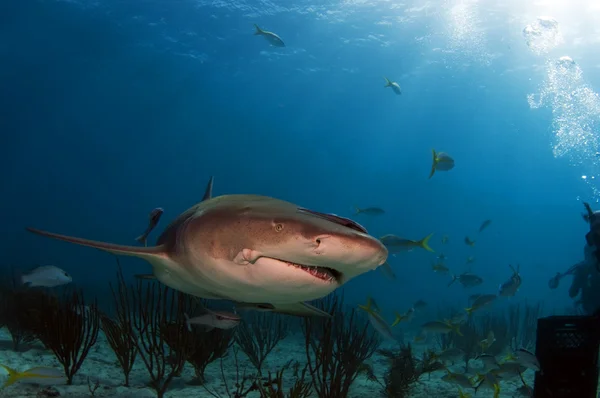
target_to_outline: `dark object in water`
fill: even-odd
[[[590,205],[584,201],[584,205],[587,214],[583,214],[584,220],[588,221],[590,225],[590,230],[585,236],[586,241],[589,246],[592,246],[596,249],[594,253],[596,260],[596,268],[600,273],[600,211],[593,212]]]
[[[600,341],[600,316],[552,316],[538,319],[536,351],[536,356],[540,364],[540,371],[536,371],[533,398],[593,398],[597,397],[598,377],[598,361]]]

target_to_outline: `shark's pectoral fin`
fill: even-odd
[[[378,268],[388,279],[392,280],[396,280],[396,276],[393,270],[388,262],[387,261],[379,267]]]
[[[297,303],[277,304],[273,304],[274,308],[272,311],[275,312],[292,315],[299,316],[312,316],[331,317],[332,315],[316,307],[304,302],[299,302]]]
[[[169,259],[164,246],[148,247],[140,247],[120,245],[74,237],[49,232],[32,228],[25,228],[30,232],[43,236],[67,242],[98,249],[117,255],[121,255],[138,257],[146,260],[153,264],[161,264]]]
[[[236,308],[242,310],[247,309],[251,309],[278,313],[297,316],[313,316],[330,317],[332,315],[311,305],[303,302],[299,302],[297,303],[276,304],[266,303],[237,303]]]

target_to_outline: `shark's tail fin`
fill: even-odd
[[[254,24],[255,28],[254,36],[255,35],[261,35],[263,34],[263,30],[256,24]]]
[[[394,83],[387,78],[387,77],[384,77],[386,83],[385,83],[384,87],[389,87]]]

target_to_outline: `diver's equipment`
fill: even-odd
[[[600,272],[600,211],[594,212],[588,202],[583,202],[584,206],[586,210],[586,214],[584,214],[584,219],[589,222],[590,226],[590,230],[585,236],[587,244],[595,248],[594,255],[596,259],[596,269]]]
[[[582,214],[583,219],[588,223],[590,223],[594,213],[589,203],[585,202],[583,202],[586,212]]]
[[[548,283],[549,288],[553,290],[557,288],[558,288],[561,279],[569,275],[574,275],[576,271],[581,265],[583,263],[577,263],[569,268],[566,272],[563,273],[557,272],[556,275],[549,280]]]
[[[558,273],[548,281],[548,285],[550,289],[554,290],[554,289],[558,288],[560,280],[562,277],[563,276],[559,273]]]
[[[598,361],[600,345],[600,318],[597,314],[593,316],[552,316],[538,319],[536,349],[536,356],[540,365],[540,370],[536,371],[533,394],[533,398],[596,398],[598,393]]]
[[[595,265],[597,270],[600,271],[600,250],[597,248],[600,248],[600,223],[596,223],[595,225],[591,226],[591,230],[585,236],[587,244],[597,249],[593,253],[596,260],[596,264]]]

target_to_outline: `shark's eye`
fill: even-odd
[[[284,228],[283,224],[279,223],[276,223],[274,227],[276,232],[281,232]]]

